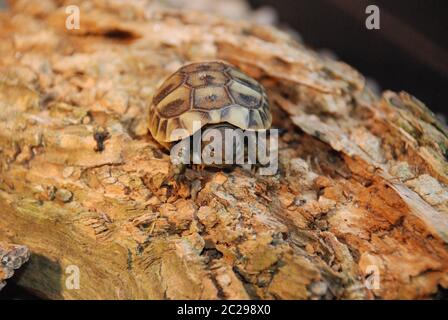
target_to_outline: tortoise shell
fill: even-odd
[[[168,145],[172,142],[191,136],[200,128],[209,124],[228,123],[236,127],[246,130],[260,130],[269,128],[272,120],[267,97],[263,87],[254,79],[246,75],[230,64],[220,61],[209,61],[189,64],[182,67],[161,84],[155,93],[149,111],[149,129],[153,137],[163,145]],[[186,129],[184,136],[173,138],[171,134],[176,129]],[[200,126],[192,127],[195,120],[200,122]]]

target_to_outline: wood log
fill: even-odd
[[[14,271],[20,268],[22,265],[28,261],[30,254],[29,250],[26,246],[9,244],[8,243],[0,242],[0,290],[3,289],[6,284],[6,280],[10,278],[14,275]]]
[[[253,24],[250,19],[234,20],[192,10],[167,8],[155,1],[42,1],[13,1],[8,11],[0,13],[0,240],[28,245],[32,255],[17,284],[43,297],[56,299],[397,299],[431,298],[448,285],[448,147],[447,130],[422,103],[407,93],[385,92],[379,96],[367,87],[362,75],[347,65],[316,53],[290,35],[271,26]],[[272,176],[261,176],[236,166],[226,171],[188,169],[178,188],[166,183],[171,158],[147,133],[147,108],[157,84],[186,62],[220,58],[232,63],[265,85],[271,104],[275,127],[283,130],[279,143],[279,172]],[[80,29],[66,29],[66,5],[78,4],[81,16]],[[77,275],[80,287],[67,285]]]

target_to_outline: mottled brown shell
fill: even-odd
[[[227,63],[220,61],[210,61],[206,62],[194,63],[182,67],[161,84],[155,93],[149,111],[149,129],[153,137],[159,142],[165,145],[191,135],[199,128],[193,128],[192,124],[195,119],[201,121],[200,127],[209,124],[228,123],[245,130],[254,130],[269,129],[272,120],[267,97],[265,91],[258,82]],[[175,139],[171,137],[171,133],[177,128],[186,130],[186,134]]]

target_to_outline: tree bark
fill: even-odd
[[[81,14],[79,31],[65,28],[65,1],[14,2],[0,17],[0,240],[28,245],[32,255],[17,283],[41,296],[54,299],[312,299],[430,298],[448,286],[448,201],[447,130],[422,103],[406,93],[385,92],[379,97],[366,86],[363,76],[344,63],[321,56],[282,31],[270,26],[262,26],[246,21],[217,17],[208,13],[166,8],[154,2],[111,2],[109,6],[99,1],[78,2]],[[179,188],[164,184],[170,164],[169,157],[147,132],[147,108],[157,84],[185,62],[223,58],[260,81],[269,93],[275,127],[283,130],[279,143],[279,172],[273,176],[261,176],[236,167],[226,171],[188,169]],[[74,275],[70,266],[79,268],[79,290],[66,284]]]
[[[10,278],[14,275],[14,271],[20,268],[22,265],[28,261],[30,254],[28,248],[24,246],[11,244],[0,242],[0,290],[3,289],[6,284],[6,280]]]

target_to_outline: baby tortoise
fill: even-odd
[[[207,61],[194,63],[183,66],[162,83],[155,93],[149,109],[148,127],[154,139],[168,150],[183,143],[197,133],[202,131],[199,141],[207,134],[207,130],[214,129],[223,132],[227,129],[239,129],[251,131],[257,131],[269,129],[271,125],[272,119],[267,96],[262,86],[254,79],[246,75],[235,67],[223,61]],[[173,166],[174,175],[179,174],[183,170],[183,166]],[[187,143],[183,151],[187,151],[191,154],[191,144]],[[181,133],[173,134],[176,129],[183,129]],[[208,144],[202,143],[201,150]],[[222,167],[221,165],[213,165],[209,166]],[[226,145],[223,140],[222,146]]]

